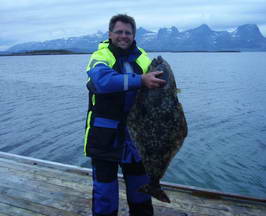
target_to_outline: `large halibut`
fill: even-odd
[[[130,135],[140,154],[147,174],[150,178],[150,183],[141,187],[139,191],[147,193],[161,201],[171,203],[165,192],[161,189],[160,180],[164,175],[171,160],[179,150],[182,145],[187,134],[187,124],[182,107],[178,100],[177,93],[177,89],[174,76],[169,64],[160,56],[159,56],[152,61],[149,72],[156,71],[161,71],[165,72],[159,78],[166,80],[166,83],[162,88],[150,89],[144,87],[140,89],[137,95],[136,100],[127,118],[127,124]]]

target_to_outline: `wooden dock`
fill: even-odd
[[[79,167],[25,157],[8,153],[0,152],[0,216],[91,216],[90,208],[92,200],[91,193],[92,189],[91,174],[91,170]],[[209,191],[197,188],[164,183],[164,187],[172,202],[171,204],[167,204],[154,200],[153,201],[155,212],[155,216],[219,216],[266,216],[266,200],[249,197],[243,197],[238,195],[221,193],[214,191]],[[120,178],[120,203],[119,216],[128,216],[124,184],[122,178]]]

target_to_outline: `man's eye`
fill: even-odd
[[[126,33],[124,34],[128,36],[132,35],[132,33],[128,31],[118,30],[113,32],[116,34],[121,35],[124,33]]]

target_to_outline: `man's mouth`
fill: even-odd
[[[126,41],[123,40],[118,42],[121,44],[128,44],[130,42]]]
[[[129,46],[129,42],[127,41],[119,41],[118,45],[119,43],[119,47],[120,46],[124,48]]]

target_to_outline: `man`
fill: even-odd
[[[148,195],[137,191],[138,188],[149,181],[136,149],[129,136],[126,124],[126,118],[129,111],[134,102],[137,90],[142,86],[149,88],[156,88],[165,84],[165,81],[157,78],[162,72],[157,71],[145,74],[151,62],[146,53],[143,49],[137,47],[135,42],[136,26],[134,19],[129,16],[120,14],[112,17],[109,24],[109,40],[103,42],[99,44],[99,49],[92,54],[87,67],[87,71],[89,79],[87,85],[89,92],[89,108],[87,119],[84,150],[86,155],[91,157],[93,173],[93,197],[92,208],[93,216],[116,216],[118,213],[118,183],[117,179],[118,165],[121,166],[127,190],[127,199],[129,207],[129,212],[131,216],[149,216],[153,215],[153,209],[150,195]]]

